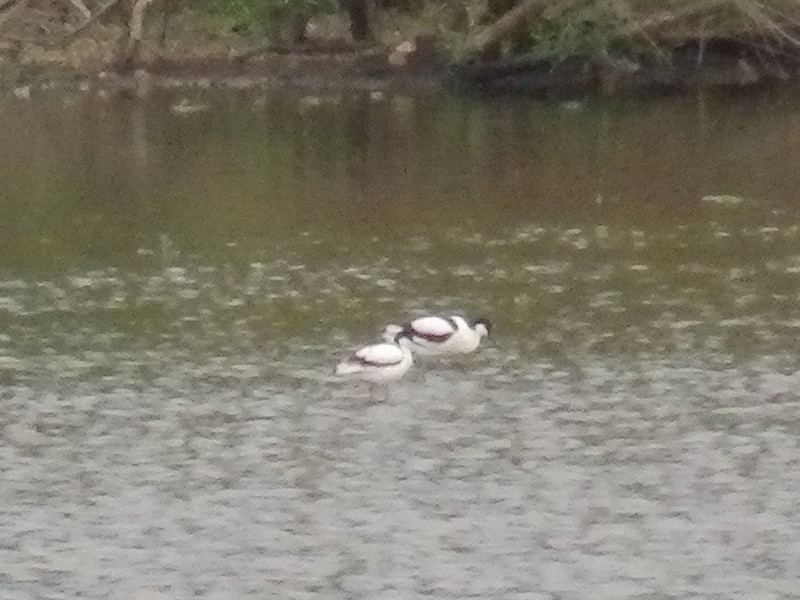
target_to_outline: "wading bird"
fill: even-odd
[[[384,329],[383,338],[390,341],[403,333],[411,342],[411,348],[414,353],[422,355],[446,355],[471,353],[477,349],[483,337],[488,336],[492,327],[491,322],[484,317],[470,322],[460,315],[450,316],[426,316],[415,319],[409,323],[402,325],[390,324]]]
[[[409,370],[413,363],[410,337],[404,331],[400,331],[393,336],[381,342],[364,346],[355,351],[353,355],[336,366],[335,374],[340,377],[368,382],[373,384],[386,382],[401,378]]]

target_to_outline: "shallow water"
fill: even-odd
[[[206,92],[158,94],[144,101],[39,91],[28,101],[0,98],[0,454],[0,598],[469,598],[582,599],[795,598],[800,580],[800,373],[798,369],[800,246],[800,103],[789,94],[556,104],[381,94],[332,94],[274,97]],[[423,363],[377,399],[360,387],[331,381],[331,366],[391,321],[428,310],[490,315],[496,327],[491,340],[474,356]]]

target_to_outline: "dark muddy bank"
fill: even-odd
[[[574,59],[556,63],[519,58],[504,61],[486,62],[458,66],[454,70],[455,79],[465,87],[492,93],[525,93],[537,95],[580,93],[586,91],[598,92],[606,95],[621,92],[675,92],[706,88],[745,88],[797,81],[800,70],[800,53],[793,49],[763,50],[749,40],[718,39],[709,41],[690,41],[656,61],[638,62],[626,58],[587,61]]]

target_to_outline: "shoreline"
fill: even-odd
[[[449,63],[436,53],[418,57],[411,53],[398,65],[390,48],[280,51],[250,51],[243,55],[220,54],[188,58],[156,57],[130,65],[88,63],[78,67],[59,64],[53,61],[33,61],[22,64],[7,60],[0,63],[0,90],[24,96],[23,88],[38,88],[74,90],[90,87],[101,90],[142,93],[149,89],[185,89],[202,88],[273,91],[283,89],[312,90],[329,89],[375,91],[404,90],[437,90],[486,95],[524,95],[533,97],[562,99],[576,95],[612,96],[616,95],[679,94],[701,89],[724,90],[752,90],[774,85],[789,86],[800,82],[800,52],[760,53],[745,41],[722,39],[684,44],[666,60],[644,64],[625,59],[604,61],[568,60],[556,63],[519,58],[463,64]]]

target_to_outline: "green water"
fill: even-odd
[[[329,598],[791,598],[800,579],[797,436],[800,245],[800,103],[789,93],[551,104],[523,100],[339,93],[265,98],[251,93],[158,93],[144,100],[35,91],[29,101],[0,97],[0,479],[1,585],[16,598],[324,597]],[[457,360],[425,361],[375,404],[356,386],[330,381],[333,365],[392,321],[432,310],[490,316],[495,334],[478,353]],[[185,98],[200,110],[179,111]]]

